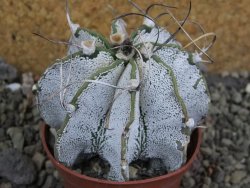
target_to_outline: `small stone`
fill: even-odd
[[[30,126],[25,126],[23,130],[24,137],[25,139],[25,143],[28,143],[26,144],[31,145],[34,140],[35,132],[35,130]]]
[[[1,57],[0,59],[0,80],[5,80],[9,82],[10,82],[16,79],[17,77],[17,70],[12,66],[4,62],[4,61]]]
[[[33,156],[35,151],[36,151],[36,145],[27,145],[29,146],[25,146],[24,149],[24,153],[28,154],[29,155]]]
[[[248,158],[246,162],[246,166],[249,173],[250,171],[250,158]]]
[[[50,174],[52,174],[54,170],[54,167],[51,161],[49,160],[48,159],[45,163],[46,172]]]
[[[36,165],[37,169],[40,170],[41,170],[42,167],[44,163],[46,158],[45,157],[45,156],[38,152],[36,152],[33,157],[32,159]]]
[[[102,174],[102,169],[100,165],[100,160],[94,160],[90,162],[90,167],[94,173],[99,175]]]
[[[245,169],[245,165],[244,165],[240,163],[239,163],[235,165],[235,169],[240,170],[244,170]]]
[[[202,187],[203,188],[210,188],[209,185],[204,184]]]
[[[230,175],[226,175],[224,179],[225,184],[226,183],[230,183],[229,182],[231,178]]]
[[[243,70],[240,72],[240,76],[244,78],[245,79],[247,79],[249,75],[249,72],[245,70]]]
[[[202,153],[204,153],[206,155],[211,156],[213,152],[211,149],[212,148],[206,147],[202,147],[201,149]]]
[[[0,176],[3,177],[16,184],[30,184],[35,180],[36,176],[36,171],[35,166],[32,161],[28,156],[24,155],[19,151],[15,149],[11,148],[12,149],[5,150],[0,153]]]
[[[24,95],[28,98],[30,98],[32,95],[32,88],[34,84],[33,76],[31,72],[27,72],[29,73],[23,73],[22,76],[22,91]]]
[[[55,188],[63,188],[63,187],[62,183],[58,182]]]
[[[0,183],[0,188],[12,188],[12,184],[10,183]]]
[[[7,144],[4,142],[0,142],[0,152],[7,149],[8,148],[9,148],[8,144]]]
[[[228,71],[224,71],[221,73],[222,77],[226,77],[229,76],[229,72]]]
[[[215,93],[211,93],[211,97],[213,101],[219,101],[221,97],[220,93],[217,91],[213,92]]]
[[[55,182],[56,184],[55,180],[52,175],[51,175],[47,176],[47,177],[44,184],[43,184],[42,188],[54,188],[55,186]]]
[[[57,170],[54,170],[53,175],[57,180],[60,178],[59,174]]]
[[[213,182],[214,180],[216,183],[220,183],[224,181],[225,175],[225,173],[221,168],[217,167],[212,175]]]
[[[212,182],[210,186],[210,188],[219,188],[219,185],[217,183],[213,182]]]
[[[232,98],[235,103],[241,103],[242,101],[242,97],[241,93],[240,93],[236,91],[235,93],[234,91]]]
[[[231,75],[233,78],[237,78],[238,80],[239,77],[239,73],[237,72],[232,72]]]
[[[209,160],[203,160],[202,163],[204,167],[209,167],[210,163]]]
[[[187,177],[185,181],[183,181],[183,187],[190,187],[190,188],[194,186],[195,184],[195,180],[191,177],[188,178]]]
[[[36,181],[37,186],[41,187],[42,186],[44,182],[46,177],[46,173],[45,170],[41,170],[43,171],[39,171],[41,172],[39,173],[37,183]]]
[[[21,85],[18,83],[12,83],[7,85],[6,84],[6,88],[12,91],[13,92],[17,91],[21,89]]]
[[[132,166],[129,166],[129,175],[130,179],[133,179],[131,180],[136,179],[138,178],[138,169]]]
[[[245,178],[247,174],[246,171],[238,170],[236,171],[234,171],[231,175],[231,181],[233,184],[237,184],[241,182],[243,178],[244,179]]]
[[[223,138],[221,141],[222,145],[227,146],[233,145],[233,144],[231,140],[226,138]]]
[[[5,132],[4,128],[0,128],[0,141],[4,141],[6,138]]]
[[[250,84],[249,82],[246,86],[245,91],[248,93],[250,93]]]
[[[79,174],[83,173],[81,172],[83,171],[79,168],[76,169],[72,171],[74,171]]]
[[[24,150],[23,149],[24,141],[23,130],[21,128],[17,127],[12,127],[8,129],[7,132],[7,133],[11,138],[14,148],[18,149],[20,151]]]
[[[233,104],[232,103],[230,110],[232,113],[238,113],[240,111],[241,107],[241,106]]]
[[[212,181],[210,177],[205,177],[204,179],[204,183],[209,186],[210,185]]]

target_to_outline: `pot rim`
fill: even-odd
[[[48,157],[55,166],[57,170],[59,169],[68,173],[81,179],[84,179],[93,182],[106,184],[115,185],[131,185],[148,183],[162,180],[167,178],[171,178],[175,176],[178,176],[185,173],[189,168],[195,159],[199,151],[200,145],[201,145],[202,135],[202,131],[200,128],[196,128],[198,129],[198,136],[196,145],[195,149],[190,158],[186,163],[186,164],[181,167],[178,169],[165,175],[155,177],[142,180],[137,180],[122,182],[115,182],[115,181],[99,179],[80,174],[66,167],[55,159],[48,147],[46,140],[46,129],[49,127],[43,122],[41,126],[41,130],[40,135],[41,133],[42,144],[46,153]]]

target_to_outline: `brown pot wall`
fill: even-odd
[[[47,125],[43,124],[41,127],[41,137],[43,146],[46,153],[48,157],[56,168],[63,179],[65,188],[179,188],[181,179],[183,175],[191,166],[197,155],[198,154],[201,142],[201,137],[202,133],[200,129],[195,130],[192,135],[190,144],[188,150],[188,157],[189,159],[186,164],[179,169],[169,174],[157,177],[144,180],[133,181],[125,182],[116,182],[104,180],[93,178],[83,175],[81,175],[67,168],[55,160],[47,145],[48,131],[49,130]]]

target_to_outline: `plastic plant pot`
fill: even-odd
[[[49,134],[49,128],[44,122],[41,126],[41,137],[43,146],[46,153],[48,157],[58,171],[60,175],[63,179],[63,183],[65,188],[179,188],[182,177],[184,173],[188,171],[196,157],[199,151],[201,142],[202,133],[200,129],[197,129],[192,133],[190,142],[188,147],[188,151],[187,155],[188,159],[185,165],[173,172],[160,176],[143,180],[132,181],[122,182],[117,182],[106,180],[102,180],[79,174],[70,169],[66,167],[55,159],[47,143],[48,138]]]

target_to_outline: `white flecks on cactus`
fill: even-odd
[[[164,63],[171,67],[176,78],[180,95],[184,102],[186,106],[189,116],[193,118],[196,125],[201,118],[205,116],[208,110],[208,105],[210,101],[207,90],[205,81],[202,76],[200,71],[196,65],[189,64],[189,54],[186,52],[175,47],[164,47],[155,53],[162,59]]]
[[[86,57],[77,55],[74,57],[73,55],[61,60],[61,62],[56,63],[49,68],[43,75],[38,83],[38,94],[37,92],[38,106],[42,117],[51,127],[59,128],[63,123],[67,113],[67,109],[66,111],[61,104],[69,104],[78,89],[84,81],[84,80],[89,78],[95,71],[102,67],[110,64],[113,62],[113,58],[108,52],[100,51],[96,58],[90,59]],[[64,97],[60,101],[60,94],[64,93]],[[60,74],[61,64],[62,66],[62,79]],[[70,80],[67,84],[67,80],[70,75]]]
[[[113,21],[111,35],[111,45],[99,34],[78,28],[71,39],[71,43],[76,44],[69,47],[68,57],[60,62],[53,65],[46,71],[38,83],[38,99],[40,112],[47,124],[57,129],[57,137],[55,153],[59,161],[69,166],[73,165],[78,157],[84,158],[90,155],[97,155],[110,164],[108,179],[119,181],[129,181],[129,165],[136,160],[155,159],[161,161],[167,171],[174,171],[186,162],[187,147],[190,140],[190,134],[197,126],[199,121],[207,114],[209,99],[205,81],[196,63],[201,60],[200,54],[186,52],[178,41],[174,39],[167,41],[172,35],[164,29],[157,27],[150,19],[146,18],[142,27],[129,38],[125,29],[126,25],[124,21],[120,19]],[[83,51],[78,47],[82,41],[87,50]],[[96,41],[91,43],[85,41]]]
[[[113,103],[111,107],[110,112],[106,119],[106,123],[108,123],[107,135],[109,138],[103,148],[102,152],[102,157],[108,161],[112,165],[109,174],[109,179],[124,181],[129,179],[129,164],[137,157],[136,154],[137,147],[136,146],[137,142],[136,139],[138,134],[139,118],[139,91],[135,91],[131,92],[127,90],[118,89],[115,94]],[[118,87],[123,88],[127,88],[130,83],[131,79],[135,79],[139,81],[139,73],[134,61],[127,65],[118,82]]]
[[[58,137],[56,145],[56,153],[58,160],[68,165],[72,165],[77,157],[83,150],[85,154],[89,154],[97,152],[93,146],[94,139],[93,134],[98,131],[98,126],[102,124],[103,119],[108,110],[112,100],[115,90],[114,88],[108,86],[95,83],[85,83],[82,88],[80,86],[77,97],[75,100],[70,102],[77,106],[75,112],[71,113],[69,118],[65,120],[64,125],[60,130],[60,134]],[[116,85],[120,75],[124,67],[122,62],[116,62],[109,68],[99,73],[97,80],[111,84]]]
[[[171,76],[166,68],[152,59],[145,62],[150,64],[150,73],[147,77],[147,82],[144,83],[141,88],[140,102],[142,119],[141,123],[143,123],[142,127],[145,126],[147,131],[146,146],[145,150],[141,156],[147,158],[158,158],[162,160],[165,165],[167,170],[172,171],[180,167],[184,163],[183,156],[183,151],[179,150],[176,144],[177,141],[182,144],[186,142],[187,136],[181,133],[181,129],[185,126],[182,122],[182,109],[174,93],[174,87]]]

